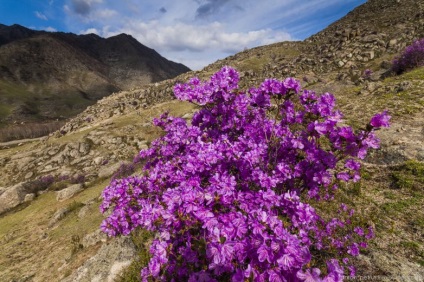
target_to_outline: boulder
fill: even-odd
[[[7,211],[8,210],[15,207],[24,202],[26,194],[26,190],[22,183],[20,183],[16,185],[9,188],[6,188],[4,192],[0,195],[0,214]]]
[[[100,169],[98,173],[99,178],[106,178],[112,176],[119,168],[121,164],[120,163],[116,163],[108,166],[105,166]]]
[[[103,243],[107,241],[107,235],[99,229],[97,229],[97,230],[93,232],[86,235],[82,240],[82,244],[84,248],[86,248],[95,245],[100,242],[104,242]]]
[[[71,275],[62,280],[62,282],[71,282],[94,281],[114,281],[123,270],[130,265],[133,260],[138,256],[134,245],[129,237],[117,237],[102,246],[96,255],[92,257],[88,260]]]
[[[31,194],[26,194],[24,200],[24,202],[28,202],[34,200],[36,196],[35,193],[29,193]]]
[[[49,227],[51,227],[53,226],[62,219],[68,214],[70,210],[69,207],[65,207],[57,210],[52,217],[49,222]]]
[[[58,201],[62,201],[68,199],[72,197],[77,193],[83,190],[83,188],[82,184],[75,184],[68,187],[57,192],[56,197],[56,198]]]

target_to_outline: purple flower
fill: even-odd
[[[301,281],[310,282],[318,282],[322,281],[320,277],[320,270],[316,268],[313,268],[312,271],[310,270],[309,269],[304,272],[300,271],[298,271],[296,275]]]
[[[376,115],[372,117],[370,124],[372,126],[376,128],[385,127],[389,127],[389,121],[391,118],[392,117],[387,114],[387,110],[381,113],[377,114]]]

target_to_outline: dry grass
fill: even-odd
[[[104,181],[85,190],[71,199],[57,203],[54,192],[48,192],[40,196],[27,207],[12,214],[0,217],[0,269],[0,281],[17,281],[26,277],[31,277],[32,281],[56,281],[81,265],[84,261],[95,253],[99,246],[95,246],[80,250],[76,253],[72,254],[73,245],[72,240],[73,235],[81,238],[99,228],[102,216],[98,211],[98,201],[90,207],[86,217],[79,219],[77,215],[80,206],[74,203],[83,203],[97,198],[109,181]],[[50,229],[49,222],[51,217],[58,209],[73,206],[77,207]]]
[[[0,128],[0,142],[6,142],[14,140],[26,139],[30,139],[48,135],[49,134],[61,128],[65,123],[64,121],[53,121],[53,122],[29,124],[25,124],[10,126],[4,128]]]

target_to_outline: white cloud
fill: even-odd
[[[218,50],[228,54],[241,51],[246,47],[251,47],[288,40],[293,40],[289,33],[280,31],[276,31],[269,29],[265,29],[242,32],[228,32],[225,24],[215,22],[205,25],[199,25],[180,23],[173,25],[161,25],[159,21],[142,22],[138,21],[132,21],[122,28],[109,31],[109,28],[102,31],[101,35],[107,37],[121,33],[131,34],[142,43],[152,48],[162,51],[183,51],[202,52],[214,50]]]
[[[92,18],[95,19],[99,20],[100,19],[106,19],[111,18],[118,15],[118,12],[114,10],[110,9],[102,9],[93,13],[93,14]]]
[[[41,28],[44,30],[50,32],[55,32],[58,30],[50,26],[49,26],[45,28]]]
[[[307,35],[311,35],[311,31],[317,31],[317,24],[321,22],[323,14],[332,15],[329,11],[336,10],[340,13],[340,7],[349,3],[358,3],[366,0],[265,0],[261,1],[253,0],[180,0],[176,1],[158,0],[65,0],[64,7],[70,29],[82,33],[95,33],[101,36],[107,37],[123,33],[130,34],[143,44],[154,49],[167,58],[185,64],[191,68],[198,69],[214,61],[248,48],[289,40],[294,40],[298,37],[303,38]]]
[[[81,34],[91,34],[91,33],[99,35],[100,34],[98,30],[95,28],[89,28],[89,29],[78,32]]]
[[[47,21],[48,20],[47,16],[40,12],[36,11],[35,10],[35,14],[37,18]]]

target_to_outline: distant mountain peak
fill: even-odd
[[[185,66],[168,60],[160,55],[154,50],[143,45],[130,35],[122,33],[108,38],[103,38],[95,34],[76,35],[72,33],[39,31],[29,29],[17,24],[9,26],[0,25],[0,86],[4,83],[7,87],[0,88],[0,104],[6,104],[11,105],[0,118],[0,124],[6,120],[24,120],[30,117],[22,109],[35,108],[31,113],[42,119],[56,118],[60,116],[72,116],[97,100],[114,92],[139,87],[145,84],[171,78],[190,70]]]

